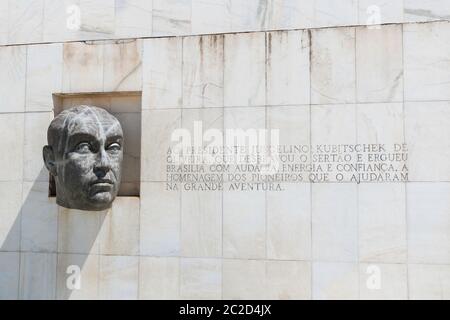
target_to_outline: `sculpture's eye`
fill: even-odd
[[[83,153],[90,152],[91,146],[88,142],[81,142],[75,147],[75,151],[78,152]]]
[[[107,150],[110,151],[120,151],[121,149],[121,145],[119,143],[115,142],[116,143],[110,143],[112,144],[108,145]]]

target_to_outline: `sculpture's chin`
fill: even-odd
[[[88,199],[81,202],[80,201],[74,202],[63,201],[57,198],[57,205],[70,209],[74,209],[88,211],[99,211],[106,210],[110,208],[114,199],[111,195],[103,194],[97,194],[94,198]]]
[[[98,192],[91,196],[90,199],[92,204],[94,205],[103,206],[101,205],[111,204],[112,200],[113,202],[113,197],[111,193],[106,191],[102,192]]]

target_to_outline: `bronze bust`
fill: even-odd
[[[62,112],[54,118],[48,129],[47,135],[48,145],[44,146],[43,151],[45,166],[54,177],[56,184],[56,200],[58,205],[68,208],[99,211],[110,207],[118,192],[121,180],[121,174],[123,155],[123,132],[119,121],[112,115],[105,110],[94,106],[86,106],[82,105],[71,108]]]

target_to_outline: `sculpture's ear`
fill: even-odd
[[[46,167],[53,176],[56,176],[57,174],[56,166],[55,162],[55,158],[53,150],[51,146],[47,145],[43,147],[43,154],[44,162]]]

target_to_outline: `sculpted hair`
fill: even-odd
[[[65,110],[60,113],[53,119],[48,128],[47,133],[47,140],[48,144],[56,153],[60,154],[64,152],[65,144],[64,144],[67,139],[68,129],[72,123],[76,118],[86,116],[94,111],[97,115],[101,115],[110,117],[114,117],[103,109],[98,107],[83,105],[75,106],[69,109]]]

